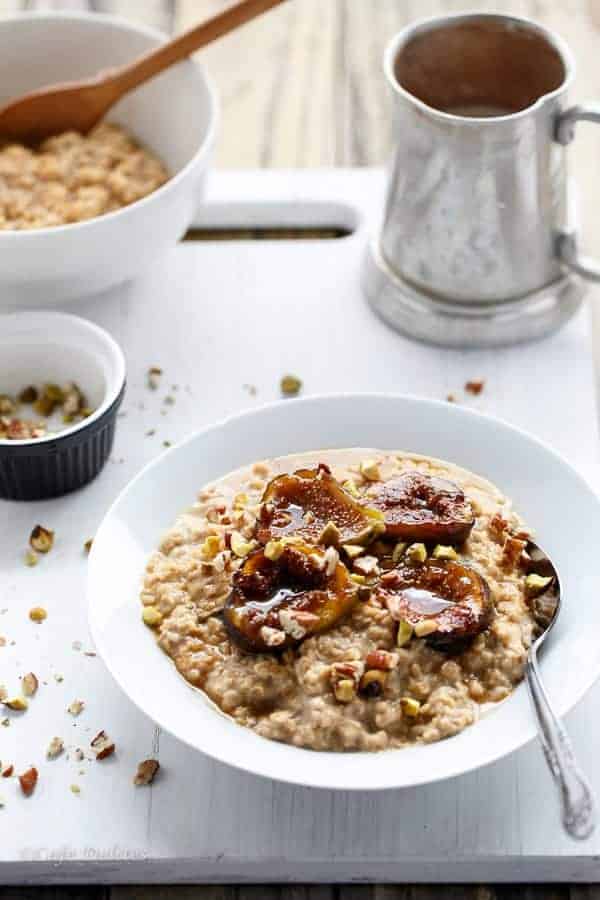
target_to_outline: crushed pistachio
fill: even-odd
[[[325,525],[318,536],[317,543],[327,546],[338,545],[341,537],[339,529],[334,522],[330,520]]]
[[[158,608],[154,606],[144,606],[142,612],[142,618],[144,623],[149,627],[155,627],[161,624],[163,618],[162,614]]]
[[[552,576],[544,577],[535,573],[531,573],[525,577],[525,589],[528,596],[535,596],[540,594],[546,590],[552,582],[553,578]]]
[[[396,564],[403,555],[404,555],[408,545],[406,542],[398,542],[395,546],[392,553],[392,561]]]
[[[54,531],[46,528],[40,525],[36,525],[30,534],[29,541],[31,547],[35,552],[46,554],[52,549],[54,542]]]
[[[47,617],[47,612],[44,608],[40,607],[35,607],[29,610],[29,616],[30,620],[40,625]]]
[[[348,703],[352,701],[356,695],[355,682],[349,679],[342,679],[334,685],[334,697],[341,703]]]
[[[403,647],[409,642],[413,634],[413,626],[408,621],[401,619],[399,622],[396,643],[397,647]]]
[[[379,466],[375,460],[369,459],[361,462],[359,468],[362,475],[367,481],[379,481],[381,476]]]
[[[424,637],[438,630],[438,626],[434,619],[424,619],[417,622],[414,626],[414,632],[416,637]]]
[[[285,543],[281,540],[272,540],[267,542],[264,549],[264,554],[266,558],[272,561],[278,560],[281,556],[285,548]]]
[[[343,544],[342,548],[348,557],[353,560],[360,556],[365,552],[365,548],[363,546],[351,544]]]
[[[223,548],[221,537],[216,535],[209,535],[205,540],[200,548],[202,554],[205,559],[214,559]]]
[[[420,711],[421,705],[419,701],[413,698],[407,697],[400,697],[400,706],[403,714],[410,718],[414,718],[418,716]]]
[[[356,483],[351,479],[344,481],[342,487],[350,494],[355,498],[360,498],[360,493],[357,488]]]
[[[288,374],[282,377],[280,381],[280,389],[282,394],[287,397],[297,396],[300,392],[302,388],[302,380],[297,376]]]
[[[434,549],[432,553],[432,557],[439,560],[454,560],[458,559],[458,555],[454,547],[447,545],[437,545]]]
[[[28,567],[32,567],[38,564],[38,555],[32,550],[30,549],[25,552],[25,563]]]
[[[350,576],[351,580],[360,585],[365,585],[367,581],[366,577],[364,575],[353,573],[351,573]]]
[[[256,548],[257,542],[253,540],[248,542],[239,532],[235,531],[231,533],[230,542],[231,550],[236,557],[243,558],[247,556],[250,552]]]
[[[70,785],[70,791],[75,795],[80,795],[81,791],[81,789],[79,785],[74,783]]]
[[[406,550],[405,555],[407,559],[416,564],[423,564],[427,558],[427,552],[425,544],[421,543],[412,543]]]

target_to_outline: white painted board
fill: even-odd
[[[0,730],[0,758],[21,771],[33,762],[41,770],[38,788],[28,801],[21,797],[14,779],[0,779],[0,792],[7,804],[0,812],[0,883],[159,881],[438,881],[599,880],[600,832],[584,844],[574,844],[561,833],[553,790],[537,745],[488,768],[432,787],[376,795],[335,793],[290,787],[240,773],[205,758],[158,731],[126,700],[98,660],[72,648],[74,640],[88,649],[84,595],[86,561],[82,547],[121,488],[163,445],[228,414],[278,398],[279,377],[289,370],[303,377],[306,393],[364,390],[389,390],[442,398],[452,391],[459,399],[525,428],[549,441],[597,485],[600,475],[590,320],[586,309],[559,334],[539,344],[495,351],[446,351],[417,344],[398,336],[375,318],[360,295],[359,276],[362,256],[383,195],[383,173],[367,170],[315,172],[215,173],[200,224],[357,225],[351,237],[326,241],[187,242],[180,245],[135,283],[69,308],[105,326],[122,345],[128,363],[128,389],[112,459],[95,483],[69,498],[34,504],[0,503],[0,610],[0,632],[9,642],[0,651],[0,680],[16,688],[18,676],[32,669],[45,682],[27,713]],[[600,740],[599,687],[588,695],[567,721],[583,765],[600,796],[600,771],[595,761]],[[101,727],[115,738],[118,753],[105,763],[44,760],[45,748],[53,734],[84,748]],[[56,548],[32,570],[22,563],[28,535],[38,521],[56,530]],[[134,788],[131,781],[138,760],[159,753],[162,775],[151,788]],[[151,364],[164,368],[163,389],[149,392],[144,375]],[[465,398],[462,387],[467,379],[486,378],[486,391],[478,398]],[[45,605],[50,615],[41,627],[28,622],[27,611],[33,605]],[[64,710],[75,697],[87,701],[84,713],[74,720]],[[179,385],[173,407],[162,404],[173,383]],[[82,788],[78,797],[68,789],[74,782]],[[255,397],[243,385],[256,385]]]

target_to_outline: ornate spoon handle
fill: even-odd
[[[536,647],[532,646],[529,653],[525,674],[533,706],[537,719],[539,736],[549,769],[559,790],[562,819],[565,830],[575,839],[586,839],[595,829],[595,809],[594,798],[586,778],[581,771],[575,758],[571,742],[564,727],[552,710],[549,699],[542,682],[538,665]]]

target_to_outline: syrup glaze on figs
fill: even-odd
[[[429,476],[415,470],[406,472],[391,480],[374,485],[367,495],[368,503],[383,514],[387,536],[401,540],[448,544],[461,544],[468,537],[476,519],[470,503],[459,486],[448,480],[435,476]]]

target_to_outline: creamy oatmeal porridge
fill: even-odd
[[[193,507],[181,515],[148,562],[142,590],[143,618],[185,679],[203,692],[226,714],[264,737],[318,750],[381,750],[450,737],[476,721],[485,709],[507,697],[522,677],[527,650],[535,632],[534,597],[550,589],[551,580],[535,574],[527,551],[528,533],[507,499],[492,484],[449,463],[410,454],[355,449],[312,453],[261,462],[237,471],[203,489]]]
[[[167,181],[169,176],[163,164],[154,154],[142,147],[123,129],[115,124],[101,123],[85,136],[75,132],[67,132],[47,139],[34,149],[15,143],[0,143],[0,230],[23,230],[49,227],[73,223],[96,217],[131,204],[154,191]]]

